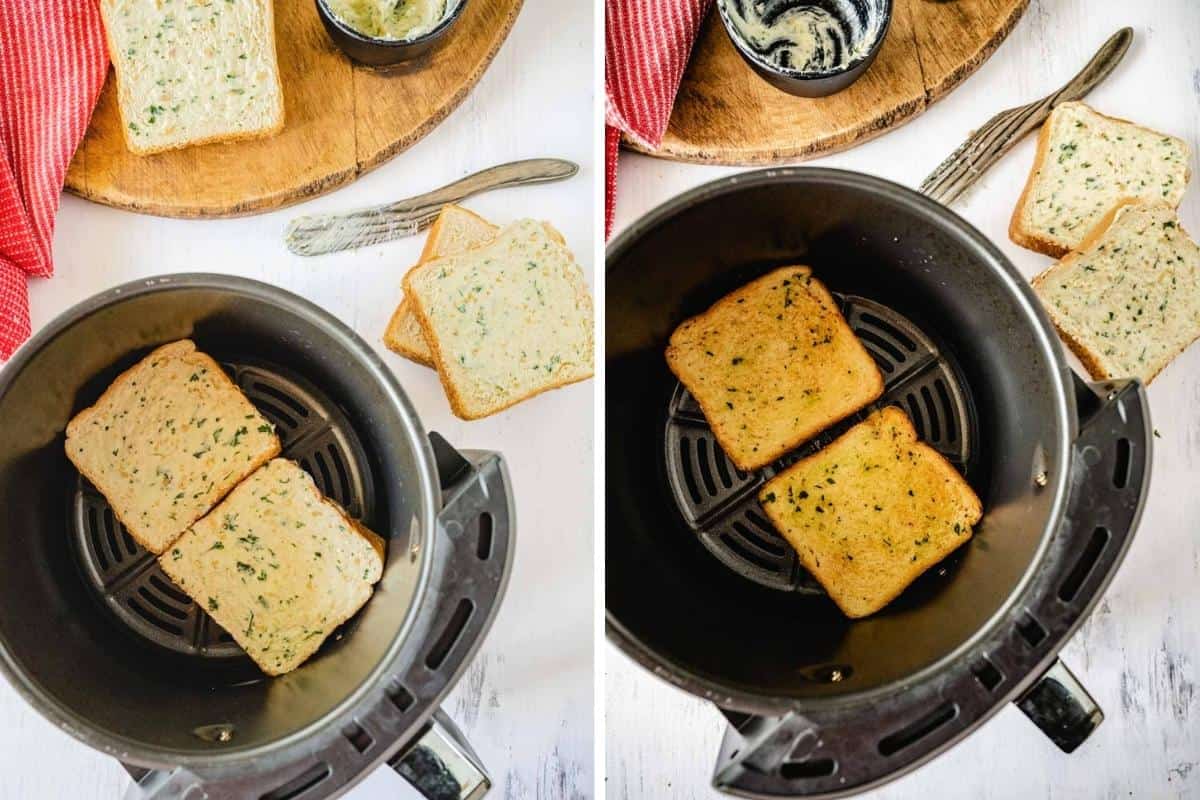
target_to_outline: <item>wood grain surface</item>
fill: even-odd
[[[965,79],[996,50],[1028,6],[1030,0],[896,0],[891,25],[879,56],[867,72],[849,88],[828,98],[796,98],[772,87],[755,74],[735,50],[715,9],[709,14],[689,62],[662,146],[653,153],[626,139],[625,146],[665,158],[689,162],[746,165],[801,159],[850,147],[915,117]]]
[[[425,136],[460,103],[486,70],[516,19],[523,0],[469,0],[445,44],[432,54],[389,70],[377,70],[353,64],[334,44],[319,21],[314,0],[275,0],[276,40],[285,100],[285,128],[270,138],[204,145],[147,156],[133,155],[126,146],[118,112],[115,83],[111,71],[87,134],[67,172],[66,189],[87,199],[128,210],[173,217],[225,217],[257,213],[291,204],[342,186],[381,164]]]

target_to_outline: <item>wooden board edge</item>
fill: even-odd
[[[300,187],[294,187],[230,206],[226,205],[218,207],[192,204],[188,205],[173,205],[143,202],[134,198],[109,194],[101,196],[95,195],[87,190],[64,184],[64,191],[88,201],[125,211],[153,216],[181,219],[223,219],[250,216],[287,207],[333,191],[353,181],[360,174],[351,168],[327,176]]]
[[[1012,8],[1008,16],[1004,19],[991,38],[981,44],[978,50],[944,78],[941,82],[934,86],[926,85],[926,95],[930,104],[943,97],[967,79],[992,56],[1009,35],[1023,16],[1030,4],[1030,0],[1020,0]]]
[[[802,161],[845,150],[871,140],[919,116],[929,104],[922,95],[907,99],[870,122],[853,131],[836,132],[799,146],[776,150],[728,151],[711,153],[700,152],[695,148],[666,142],[657,151],[647,148],[622,134],[621,144],[624,149],[657,158],[684,163],[732,166],[767,166],[780,163]]]
[[[694,147],[666,142],[656,150],[646,147],[623,134],[620,142],[623,149],[656,158],[683,163],[729,166],[767,166],[787,162],[803,161],[846,150],[879,137],[885,132],[909,122],[962,83],[990,58],[1013,30],[1028,8],[1031,0],[1019,0],[995,32],[970,58],[934,86],[926,84],[924,98],[912,98],[866,124],[858,133],[838,132],[799,146],[780,150],[728,151],[714,153],[700,152]]]
[[[233,206],[198,205],[194,203],[183,205],[142,202],[134,198],[94,193],[86,186],[75,185],[69,168],[64,177],[63,191],[86,200],[121,210],[161,217],[185,219],[221,219],[251,216],[288,207],[331,192],[352,182],[362,175],[375,169],[419,142],[458,108],[479,82],[508,38],[524,5],[524,0],[516,0],[494,39],[494,44],[448,102],[414,132],[364,159],[360,154],[356,154],[357,168],[339,171],[304,185],[249,199]],[[86,159],[86,151],[81,144],[81,152]]]
[[[380,166],[421,140],[458,108],[482,78],[509,37],[517,19],[524,6],[524,0],[515,0],[509,13],[502,23],[493,45],[459,89],[439,111],[428,119],[409,137],[402,139],[366,157],[357,153],[358,169],[357,175],[362,175]]]

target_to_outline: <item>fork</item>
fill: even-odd
[[[1123,58],[1133,40],[1133,29],[1126,26],[1109,38],[1088,63],[1073,79],[1057,91],[1030,104],[1000,112],[982,126],[931,173],[920,186],[920,192],[947,206],[958,198],[1022,138],[1042,125],[1054,107],[1061,103],[1081,99],[1106,78]]]

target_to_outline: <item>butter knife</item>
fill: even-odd
[[[375,244],[414,235],[432,224],[444,205],[460,202],[470,196],[495,189],[563,180],[577,174],[579,167],[574,162],[559,159],[532,159],[499,165],[475,173],[439,189],[408,199],[340,214],[303,216],[290,222],[285,232],[285,243],[291,252],[304,256],[312,256]]]
[[[1106,78],[1123,58],[1133,40],[1133,28],[1125,27],[1109,38],[1088,63],[1073,79],[1056,92],[1030,104],[1000,112],[981,127],[925,179],[920,188],[922,193],[941,203],[948,205],[958,198],[1021,139],[1041,126],[1055,106],[1061,103],[1081,99]]]

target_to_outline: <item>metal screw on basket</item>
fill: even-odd
[[[1045,470],[1038,472],[1034,479],[1034,484],[1040,488],[1044,488],[1048,483],[1048,474]]]

